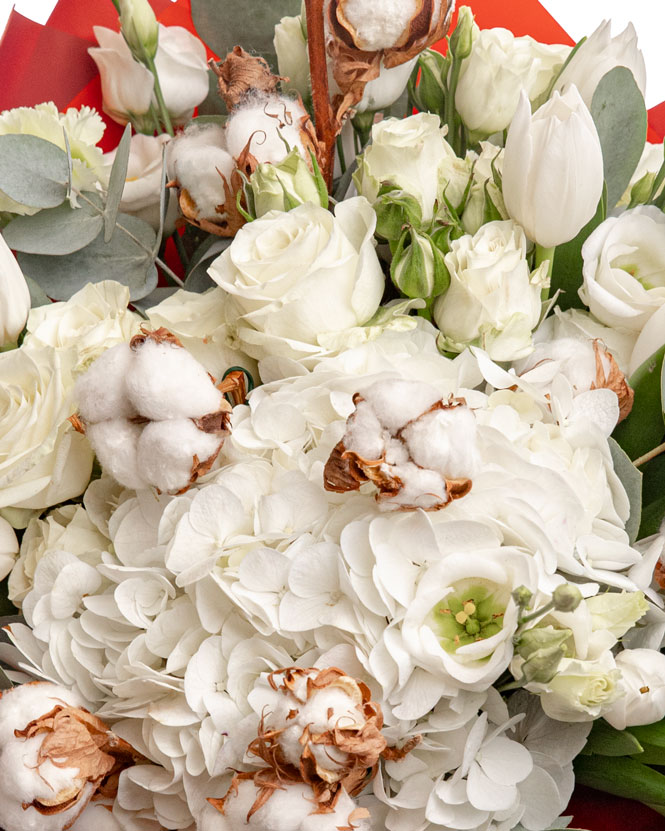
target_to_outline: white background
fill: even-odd
[[[637,30],[640,44],[646,60],[648,84],[646,97],[649,108],[665,100],[665,0],[577,0],[540,0],[542,4],[575,41],[586,34],[590,34],[604,18],[613,18],[613,34],[619,33],[631,19]],[[4,30],[5,22],[13,5],[23,15],[41,23],[46,21],[57,0],[0,0],[0,31]],[[111,0],[88,0],[88,2],[111,2]],[[473,8],[473,0],[465,1]],[[459,5],[465,0],[458,0]]]

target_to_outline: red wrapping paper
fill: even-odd
[[[3,75],[0,91],[0,110],[21,106],[32,106],[43,101],[53,100],[61,111],[69,107],[92,106],[102,112],[101,86],[96,66],[87,53],[87,48],[96,44],[92,26],[98,25],[117,29],[117,14],[110,0],[104,3],[87,0],[60,0],[46,26],[40,26],[13,11],[0,44],[0,63]],[[623,799],[580,786],[576,790],[566,813],[574,815],[572,826],[597,831],[665,831],[665,818],[639,803]],[[541,42],[573,44],[572,40],[551,15],[535,0],[513,0],[509,3],[499,3],[494,0],[468,0],[480,28],[505,27],[518,36],[529,34]],[[190,0],[149,0],[159,21],[165,25],[179,25],[195,33],[191,15]],[[665,102],[649,110],[648,141],[661,142],[665,134]],[[101,146],[106,151],[114,149],[120,138],[123,129],[104,115],[107,127]],[[435,48],[444,49],[446,44],[442,40]],[[217,57],[208,49],[209,57]]]

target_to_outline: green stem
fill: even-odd
[[[520,626],[531,621],[543,616],[550,611],[555,608],[555,601],[553,600],[549,602],[549,603],[537,610],[536,610],[530,614],[520,618],[519,623]]]
[[[665,452],[665,442],[650,451],[634,460],[633,463],[635,467],[639,467],[652,459]]]
[[[162,122],[167,133],[172,137],[175,135],[170,116],[165,103],[156,66],[152,57],[145,53],[145,60],[148,68],[154,76],[154,90]]]
[[[164,273],[165,277],[173,284],[179,287],[184,287],[184,282],[168,267],[164,261],[157,257],[154,262]]]
[[[536,243],[535,249],[534,266],[536,268],[546,261],[549,261],[548,272],[548,277],[551,277],[554,259],[555,247],[546,248]]]
[[[459,138],[457,131],[455,103],[456,88],[458,84],[461,68],[461,60],[453,56],[447,93],[445,103],[445,122],[448,126],[448,134],[455,153],[459,156],[461,148]]]
[[[345,157],[342,138],[341,134],[337,136],[336,143],[337,151],[339,158],[342,176],[346,171],[347,167]]]
[[[187,255],[182,238],[177,230],[173,234],[174,243],[180,260],[186,271],[189,265],[189,258]]]

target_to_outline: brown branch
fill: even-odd
[[[324,0],[305,0],[307,24],[309,57],[313,104],[317,137],[323,148],[324,156],[322,170],[329,192],[332,185],[336,132],[335,122],[329,94],[324,25]]]

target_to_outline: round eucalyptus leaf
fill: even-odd
[[[45,255],[65,255],[79,250],[90,244],[99,234],[103,225],[103,218],[101,214],[85,204],[76,209],[72,209],[68,202],[51,209],[45,209],[32,216],[20,216],[11,221],[2,232],[6,242],[14,250],[26,253]]]
[[[0,135],[0,190],[17,202],[32,208],[52,208],[61,204],[67,196],[67,187],[69,176],[67,155],[57,145],[35,136],[20,134]]]

